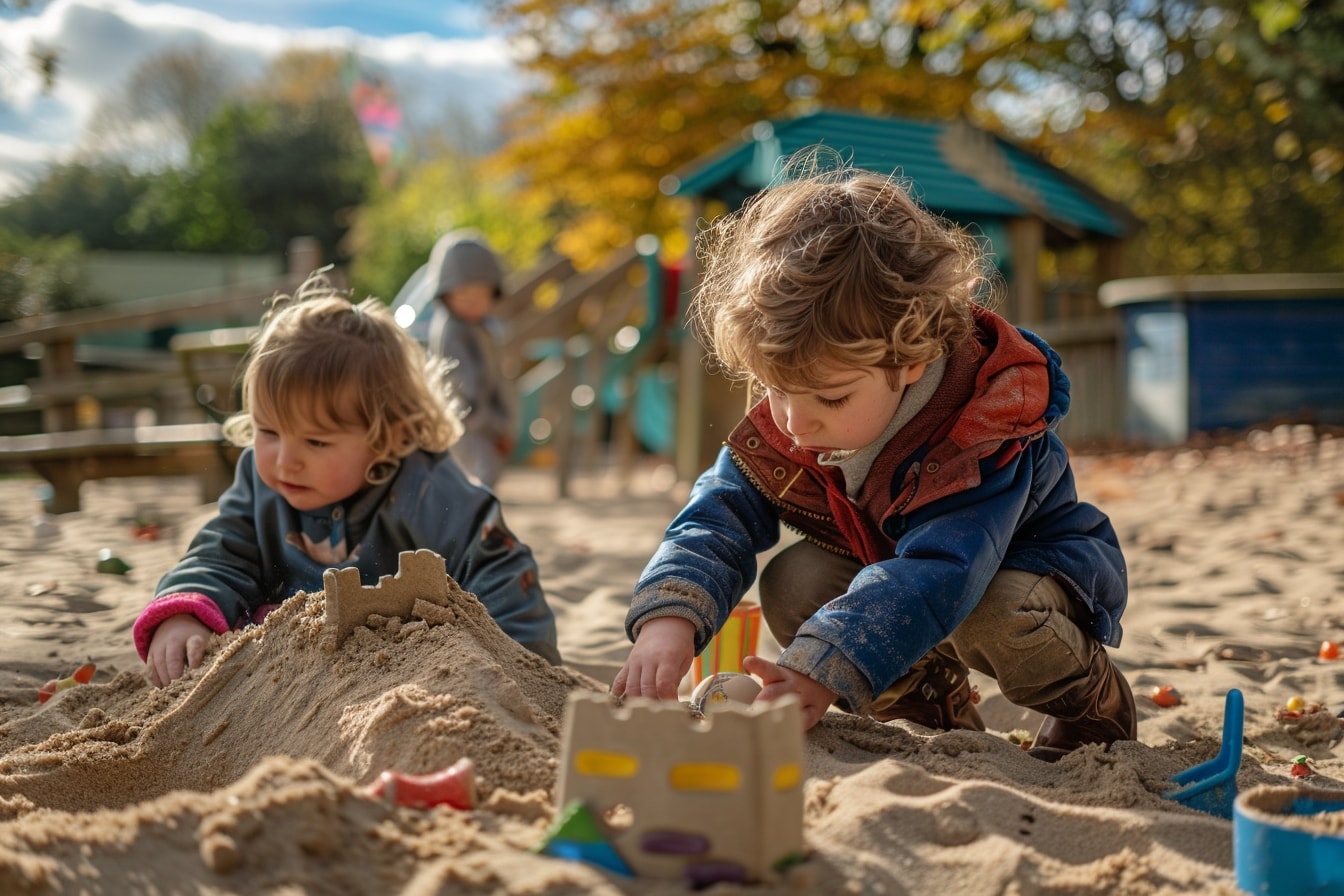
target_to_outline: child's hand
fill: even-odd
[[[677,698],[680,681],[689,668],[694,656],[695,625],[688,619],[668,616],[656,618],[644,623],[626,662],[613,681],[611,692],[615,695],[673,700]]]
[[[169,617],[157,626],[151,640],[146,661],[148,677],[156,687],[163,687],[182,675],[189,668],[195,669],[201,664],[207,642],[214,632],[190,614],[183,613]]]
[[[830,706],[838,699],[838,694],[811,678],[757,656],[749,656],[743,659],[743,670],[761,679],[764,686],[756,701],[773,701],[788,694],[795,694],[799,697],[804,732],[817,724]]]

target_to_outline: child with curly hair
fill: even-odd
[[[271,609],[298,591],[321,591],[324,571],[333,567],[357,567],[366,586],[398,571],[400,552],[429,548],[445,558],[448,575],[479,598],[504,631],[533,652],[558,665],[555,620],[541,589],[533,554],[508,529],[493,493],[468,479],[448,452],[463,430],[448,384],[446,361],[427,355],[377,298],[354,303],[317,274],[290,296],[276,297],[244,359],[243,410],[225,422],[225,437],[243,447],[232,486],[220,497],[217,515],[195,536],[183,558],[159,582],[155,596],[133,624],[134,641],[154,685],[163,686],[200,664],[209,637],[262,620]]]
[[[1031,752],[1050,762],[1082,745],[1136,738],[1136,709],[1130,688],[1104,649],[1119,644],[1127,587],[1124,559],[1108,517],[1078,497],[1066,448],[1053,430],[1069,406],[1069,387],[1056,353],[1041,339],[1006,322],[980,302],[997,280],[978,241],[925,210],[891,177],[843,166],[826,168],[812,155],[802,176],[771,187],[709,229],[702,241],[703,278],[691,309],[700,335],[720,368],[764,393],[729,437],[712,468],[701,476],[637,585],[626,624],[634,648],[611,686],[615,694],[675,699],[680,680],[756,577],[757,555],[777,545],[781,522],[804,536],[768,563],[758,583],[763,617],[783,649],[777,663],[750,656],[743,667],[765,684],[758,700],[796,694],[808,729],[833,705],[879,720],[908,719],[936,729],[983,729],[966,667],[996,678],[1006,699],[1046,715]]]

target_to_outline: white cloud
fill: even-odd
[[[208,45],[228,60],[245,79],[262,71],[268,59],[288,47],[352,50],[382,68],[401,97],[409,121],[436,122],[465,115],[483,132],[491,128],[496,110],[519,92],[521,81],[502,40],[492,37],[437,38],[430,31],[457,30],[472,25],[470,12],[437,4],[414,4],[425,11],[429,26],[391,37],[360,34],[355,4],[344,19],[327,3],[323,20],[354,24],[320,28],[236,21],[199,8],[121,0],[52,0],[36,14],[9,18],[0,29],[0,196],[12,194],[49,164],[72,156],[88,119],[100,99],[121,88],[140,62],[168,47]],[[59,53],[56,85],[47,93],[28,60],[31,47],[47,47]],[[278,20],[305,17],[320,5],[272,1]],[[217,7],[231,17],[261,12],[260,4],[241,4],[220,0]],[[379,16],[378,4],[368,4],[363,15]]]

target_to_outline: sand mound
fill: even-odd
[[[285,603],[261,625],[222,639],[202,667],[160,692],[147,686],[142,675],[124,672],[107,685],[89,685],[62,692],[30,717],[4,727],[6,742],[58,731],[9,751],[0,761],[0,805],[46,807],[71,811],[117,808],[180,790],[208,791],[236,783],[267,756],[315,761],[334,774],[361,784],[389,767],[416,774],[440,769],[465,756],[474,759],[482,785],[520,792],[551,789],[565,698],[573,688],[605,689],[577,672],[552,667],[505,636],[474,597],[456,588],[452,606],[438,612],[437,622],[373,616],[332,652],[323,644],[324,594],[301,595]]]

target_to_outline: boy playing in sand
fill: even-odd
[[[504,375],[493,313],[503,293],[503,274],[498,258],[479,236],[470,231],[456,231],[439,238],[432,250],[428,264],[434,283],[436,302],[430,322],[428,341],[430,351],[453,361],[452,376],[456,395],[465,408],[463,437],[453,447],[454,458],[469,472],[490,488],[495,487],[513,447],[517,416],[512,383]]]
[[[1031,752],[1051,761],[1084,744],[1136,738],[1136,712],[1131,690],[1104,650],[1119,643],[1127,589],[1124,561],[1108,517],[1078,499],[1066,450],[1052,428],[1068,409],[1068,384],[1054,350],[976,303],[993,270],[974,240],[922,209],[895,180],[853,168],[823,171],[815,160],[804,177],[772,187],[710,228],[700,249],[706,268],[691,310],[703,340],[722,369],[764,391],[695,488],[638,582],[626,623],[634,648],[612,684],[614,694],[676,699],[679,681],[753,581],[757,555],[777,544],[780,521],[804,536],[766,565],[759,587],[763,616],[784,650],[776,663],[750,656],[743,667],[765,683],[759,700],[797,694],[807,729],[833,705],[880,720],[909,719],[933,728],[983,729],[966,667],[996,678],[1006,699],[1047,715]]]
[[[366,586],[398,571],[400,552],[428,547],[444,557],[449,575],[479,598],[505,633],[552,663],[559,663],[554,616],[542,594],[533,555],[506,527],[496,497],[467,478],[447,452],[463,430],[451,400],[444,359],[429,357],[376,298],[353,304],[319,276],[312,277],[291,297],[277,296],[244,360],[243,411],[226,421],[225,436],[244,448],[232,486],[219,498],[218,514],[195,536],[184,558],[158,582],[157,595],[133,624],[134,640],[153,683],[161,687],[200,664],[209,636],[263,620],[269,610],[298,591],[321,591],[325,569],[356,566]]]

